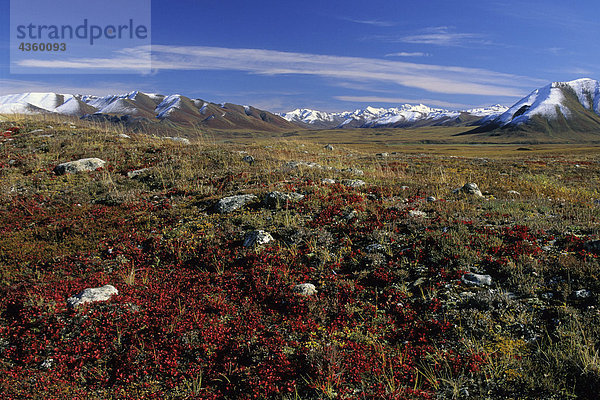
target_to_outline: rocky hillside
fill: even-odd
[[[243,106],[229,103],[217,104],[198,99],[192,99],[178,94],[168,96],[135,91],[127,94],[101,97],[96,96],[47,93],[30,93],[0,96],[0,114],[56,114],[79,117],[97,121],[109,121],[122,123],[129,125],[149,124],[161,121],[177,126],[206,128],[224,130],[233,130],[246,129],[270,132],[276,132],[297,129],[295,125],[272,113],[249,106]]]
[[[538,135],[542,137],[548,137],[580,140],[584,138],[591,140],[600,140],[600,82],[590,79],[580,79],[568,82],[555,82],[534,91],[519,101],[504,113],[468,133],[476,134],[480,133],[518,135]]]
[[[412,153],[368,153],[322,143],[283,140],[244,145],[235,142],[219,146],[175,137],[156,138],[83,120],[10,116],[0,123],[0,391],[2,398],[215,399],[593,399],[600,389],[600,235],[600,158],[597,153],[544,152],[486,158],[424,154],[421,146]]]

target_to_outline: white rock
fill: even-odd
[[[267,232],[263,230],[257,230],[249,232],[245,235],[244,243],[244,247],[249,247],[262,246],[274,240],[274,238]]]
[[[163,139],[169,140],[186,145],[190,145],[191,143],[189,139],[180,137],[164,137]]]
[[[426,212],[425,212],[418,210],[409,210],[408,212],[408,216],[412,218],[422,218],[427,216]]]
[[[292,192],[286,193],[284,192],[274,191],[267,194],[264,200],[265,205],[272,208],[285,207],[289,203],[296,202],[302,200],[305,196],[301,194]]]
[[[356,188],[366,185],[366,184],[364,181],[360,180],[352,180],[348,179],[342,181],[342,184],[349,187]]]
[[[493,283],[490,275],[486,275],[473,273],[466,273],[461,278],[462,282],[468,285],[483,286],[489,286]]]
[[[320,181],[324,184],[334,184],[337,182],[333,179],[329,178],[325,178]]]
[[[316,286],[310,283],[301,283],[303,284],[298,284],[294,286],[294,292],[304,296],[309,296],[317,294]]]
[[[228,213],[236,210],[246,205],[246,204],[254,202],[258,200],[257,196],[249,194],[245,195],[239,195],[226,197],[220,200],[219,201],[216,206],[216,211],[220,213]]]
[[[480,190],[477,185],[478,184],[472,183],[467,183],[462,187],[454,190],[453,193],[460,193],[460,192],[474,195],[478,197],[483,197],[483,196]]]
[[[130,136],[126,134],[122,133],[121,133],[117,135],[118,137],[126,139],[130,139]]]
[[[62,163],[56,166],[54,169],[55,174],[58,175],[68,174],[93,171],[103,167],[106,162],[98,158],[87,158],[74,161]]]
[[[67,301],[68,306],[75,308],[80,305],[86,303],[94,302],[103,301],[109,300],[113,295],[118,295],[118,290],[113,286],[108,284],[101,287],[95,288],[87,288],[81,292],[74,296],[68,298]]]
[[[507,194],[515,195],[519,195],[521,194],[517,191],[513,190],[509,190],[508,192],[507,190]]]
[[[333,151],[334,149],[334,147],[330,144],[328,144],[324,146],[324,149],[329,151]]]
[[[127,174],[128,178],[133,179],[134,179],[145,173],[151,169],[149,168],[145,168],[137,170],[127,172]]]

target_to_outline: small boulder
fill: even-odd
[[[356,188],[363,186],[367,184],[363,181],[361,180],[355,180],[347,179],[342,181],[342,184],[349,187]]]
[[[389,154],[387,152],[383,152],[381,153],[377,153],[376,156],[380,158],[385,158],[389,157]]]
[[[72,174],[76,173],[94,171],[105,166],[105,161],[98,158],[87,158],[74,161],[62,163],[58,165],[54,168],[55,175]]]
[[[245,235],[244,243],[244,247],[259,247],[269,243],[275,239],[267,232],[263,230],[256,230],[249,232]]]
[[[94,302],[103,301],[109,300],[113,295],[118,295],[118,290],[113,286],[108,284],[101,287],[93,288],[87,288],[82,291],[76,295],[68,298],[67,301],[68,307],[75,308],[80,305],[86,303]]]
[[[483,195],[476,183],[467,183],[462,187],[454,190],[453,193],[462,193],[474,195],[478,197],[483,197]]]
[[[329,151],[333,151],[334,149],[334,147],[330,144],[328,144],[324,146],[324,149]]]
[[[426,212],[425,212],[418,210],[409,210],[408,212],[408,216],[412,218],[423,218],[427,216]]]
[[[468,285],[481,286],[491,286],[492,282],[492,279],[490,275],[486,275],[473,273],[466,273],[461,277],[462,282]]]
[[[121,133],[117,135],[119,137],[124,139],[128,139],[132,138],[128,135],[123,133]]]
[[[190,145],[191,143],[189,139],[180,137],[165,137],[162,139],[168,140],[185,145]]]
[[[333,179],[329,178],[325,178],[320,181],[324,184],[334,184],[337,182]]]
[[[249,194],[244,195],[238,195],[226,197],[220,200],[216,205],[216,211],[220,213],[228,213],[237,210],[250,203],[258,201],[257,196]]]
[[[242,160],[243,161],[251,165],[255,162],[255,160],[253,156],[249,155],[245,155]]]
[[[127,174],[128,178],[133,179],[135,179],[149,171],[150,171],[150,168],[143,168],[136,170],[127,172]]]
[[[434,196],[430,196],[426,198],[426,201],[429,202],[435,202],[437,200]]]
[[[305,196],[301,194],[292,192],[288,193],[281,192],[277,191],[274,191],[267,194],[264,200],[265,205],[272,208],[276,208],[285,207],[287,203],[296,202],[302,200]]]
[[[310,283],[301,283],[303,284],[298,284],[294,286],[294,292],[299,294],[303,296],[311,296],[317,294],[317,291],[315,285]]]

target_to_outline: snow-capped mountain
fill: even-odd
[[[555,82],[535,90],[512,106],[507,111],[483,124],[469,133],[478,133],[494,131],[522,131],[541,132],[551,134],[569,132],[594,132],[600,130],[600,81],[585,78],[566,82]]]
[[[111,121],[145,123],[165,121],[181,125],[190,125],[221,129],[252,129],[262,131],[276,131],[297,129],[297,126],[272,113],[249,106],[242,106],[229,103],[217,104],[198,99],[193,99],[177,94],[168,96],[134,91],[123,95],[100,96],[45,93],[28,93],[0,96],[0,114],[18,113],[27,114],[52,113],[98,120],[106,119]]]
[[[400,127],[449,124],[453,123],[462,124],[496,117],[509,109],[500,105],[496,105],[489,107],[457,111],[433,108],[421,104],[417,105],[405,104],[398,107],[388,108],[382,108],[368,107],[351,111],[332,113],[308,109],[299,109],[286,113],[279,114],[285,119],[300,125],[315,128],[366,127]]]

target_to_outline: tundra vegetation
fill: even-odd
[[[509,146],[483,158],[469,153],[415,152],[413,145],[398,153],[374,143],[360,150],[331,140],[321,142],[301,141],[302,136],[220,143],[213,139],[169,140],[78,120],[9,116],[0,123],[0,231],[0,390],[3,398],[202,399],[382,399],[491,398],[593,399],[600,389],[600,271],[599,267],[600,159],[596,150],[576,151],[558,147],[515,151],[520,145]],[[105,161],[98,169],[57,174],[57,165],[84,159]],[[102,301],[76,301],[95,292],[90,287],[107,295]],[[468,183],[474,183],[482,195],[475,195]]]

